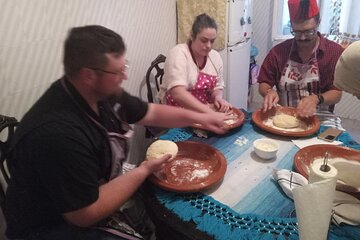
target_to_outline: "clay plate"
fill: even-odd
[[[236,121],[234,123],[230,124],[225,124],[224,127],[225,129],[230,130],[242,126],[245,120],[245,114],[239,109],[233,108],[233,114],[236,114],[237,116]],[[201,129],[207,131],[207,129],[203,128],[201,124],[195,124],[194,127],[196,129]]]
[[[278,106],[271,109],[264,113],[263,114],[262,109],[255,111],[252,115],[252,119],[255,125],[264,130],[271,133],[284,136],[301,137],[312,135],[318,131],[320,127],[320,122],[317,116],[313,116],[308,118],[298,118],[303,122],[310,128],[302,131],[293,131],[285,129],[277,129],[270,126],[264,125],[264,121],[272,117],[277,113],[281,112],[286,114],[296,116],[296,108],[290,107],[286,107]]]
[[[342,158],[346,159],[350,161],[355,161],[360,162],[360,151],[358,150],[346,147],[338,146],[323,144],[314,145],[305,147],[301,149],[296,153],[294,157],[294,161],[295,169],[302,175],[308,179],[309,173],[309,167],[315,159],[324,158],[326,151],[328,152],[330,158]],[[341,186],[340,189],[338,184],[338,189],[347,192],[351,193],[352,192],[358,192],[349,186]],[[360,198],[360,194],[356,194],[359,196]]]
[[[233,109],[233,114],[236,114],[237,115],[237,119],[236,120],[234,123],[225,125],[225,128],[229,130],[232,129],[240,127],[244,122],[245,120],[245,115],[240,109],[234,108]]]
[[[202,143],[187,141],[177,143],[179,150],[177,155],[171,162],[167,163],[161,172],[154,174],[149,177],[150,181],[161,188],[171,191],[178,192],[197,192],[209,188],[222,180],[226,171],[227,165],[226,159],[220,151],[209,145]]]

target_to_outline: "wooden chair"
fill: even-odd
[[[166,58],[163,54],[159,54],[154,61],[151,62],[151,64],[146,73],[145,80],[146,78],[147,94],[148,102],[151,103],[158,103],[160,102],[156,101],[156,96],[159,91],[162,80],[164,73],[164,65]],[[167,129],[155,127],[146,127],[145,137],[148,138],[154,138],[156,139],[159,134],[164,133]]]
[[[3,130],[7,129],[7,137],[5,141],[0,140],[0,168],[2,180],[0,183],[1,186],[0,191],[0,206],[2,210],[4,207],[6,189],[10,179],[10,174],[7,168],[6,159],[8,152],[9,145],[15,131],[16,125],[17,127],[18,121],[13,117],[11,117],[0,115],[0,133],[3,133]]]
[[[160,87],[164,73],[164,63],[166,58],[163,54],[159,54],[156,58],[151,64],[146,73],[146,77],[147,94],[148,102],[154,103],[158,102],[154,99],[156,99],[156,95],[160,88]]]

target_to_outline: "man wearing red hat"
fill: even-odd
[[[316,0],[289,0],[288,2],[292,32],[295,38],[287,40],[271,49],[264,61],[262,65],[258,80],[260,84],[259,89],[260,94],[264,97],[264,103],[263,108],[265,112],[270,109],[278,103],[283,106],[290,106],[297,107],[298,115],[304,117],[308,117],[314,115],[317,110],[327,110],[331,112],[334,110],[334,104],[340,101],[342,92],[333,85],[335,65],[343,50],[340,45],[332,41],[326,39],[317,31],[320,21],[319,9]],[[276,85],[276,89],[272,88]]]

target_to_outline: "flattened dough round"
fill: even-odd
[[[178,151],[178,146],[174,142],[167,140],[157,140],[151,144],[147,150],[146,155],[147,158],[159,158],[167,154],[171,154],[173,159],[175,157]]]
[[[285,128],[294,128],[299,127],[300,123],[298,119],[295,117],[290,115],[284,114],[283,113],[281,114],[275,115],[273,118],[273,123],[276,127]]]

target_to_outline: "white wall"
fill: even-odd
[[[127,57],[130,62],[129,79],[122,85],[132,94],[139,95],[139,87],[142,83],[147,69],[154,58],[160,53],[166,54],[169,49],[176,44],[176,0],[0,0],[0,114],[14,116],[19,120],[52,82],[61,77],[63,72],[62,61],[63,42],[70,27],[92,24],[100,24],[117,32],[124,38],[127,45]],[[0,216],[0,232],[4,231],[4,223]],[[138,137],[137,141],[141,143],[142,138]],[[4,235],[0,235],[1,240]]]
[[[176,0],[60,0],[0,0],[0,34],[1,38],[0,45],[0,114],[12,116],[20,119],[29,108],[51,83],[62,75],[62,56],[63,42],[70,27],[91,24],[98,24],[108,27],[123,36],[127,45],[127,57],[130,62],[129,80],[125,82],[124,87],[133,94],[137,94],[141,82],[151,61],[160,53],[166,53],[176,42],[176,25],[175,10]]]

